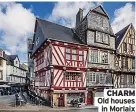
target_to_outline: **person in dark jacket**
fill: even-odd
[[[15,93],[15,96],[16,104],[14,105],[18,106],[19,104],[19,97],[18,93]]]

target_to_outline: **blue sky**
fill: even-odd
[[[35,17],[43,18],[44,19],[69,27],[74,27],[75,23],[75,17],[77,12],[80,7],[84,10],[84,17],[88,11],[100,3],[94,2],[14,2],[12,3],[0,3],[0,48],[2,48],[9,54],[15,54],[19,55],[21,62],[27,62],[27,38],[32,38],[33,34],[33,31],[35,23]],[[136,3],[132,2],[101,2],[101,3],[110,17],[110,20],[113,30],[115,33],[130,23],[134,24],[135,12],[134,8]]]
[[[41,18],[45,18],[51,14],[56,2],[18,2],[20,3],[24,6],[23,7],[27,8],[27,9],[31,7],[32,7],[33,10],[32,11],[33,13]],[[111,18],[115,17],[114,16],[114,12],[115,10],[120,8],[122,7],[127,3],[128,3],[128,2],[106,2],[101,3],[103,4],[103,6],[110,17]],[[129,2],[130,3],[134,4],[132,5],[136,4],[134,2]]]

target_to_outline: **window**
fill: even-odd
[[[67,74],[65,77],[67,77],[64,79],[69,80],[70,80],[70,75]]]
[[[127,68],[127,58],[126,57],[122,57],[122,68]]]
[[[127,75],[121,75],[120,78],[120,82],[123,86],[124,85],[128,82],[126,82],[127,80]]]
[[[96,74],[94,72],[90,72],[89,75],[89,80],[88,78],[89,82],[96,82]]]
[[[3,80],[3,73],[4,72],[0,71],[0,80]]]
[[[66,59],[69,60],[70,60],[70,49],[67,48],[66,51]]]
[[[69,60],[78,61],[76,60],[81,61],[83,61],[83,51],[80,51],[80,49],[78,54],[78,51],[76,49],[72,49],[66,48],[66,59]],[[79,56],[79,60],[78,58]]]
[[[135,59],[132,59],[132,69],[135,69]]]
[[[131,44],[129,44],[129,51],[132,52],[133,52],[133,45]]]
[[[65,77],[66,80],[69,81],[73,81],[78,80],[76,81],[81,81],[81,73],[75,72],[66,72]]]
[[[130,85],[134,84],[133,77],[134,79],[133,75],[128,75],[129,79],[128,78],[129,82]]]
[[[101,73],[100,75],[99,73],[99,82],[101,83],[105,83],[105,78],[106,80],[105,74]]]
[[[98,50],[91,50],[90,61],[90,62],[97,63],[98,63]]]
[[[16,61],[16,64],[18,64],[18,61]]]
[[[37,46],[39,42],[39,35],[36,40],[36,44],[35,42],[36,46]]]
[[[108,44],[109,42],[108,43],[109,39],[109,35],[107,34],[103,34],[103,43]]]
[[[96,42],[107,44],[109,44],[109,35],[104,33],[98,32],[96,32]]]
[[[72,77],[72,80],[75,80],[75,78],[76,80],[75,75],[70,76]]]
[[[96,34],[96,42],[98,42],[102,43],[102,33],[98,32]]]
[[[123,43],[123,47],[124,51],[127,51],[127,43]]]
[[[108,52],[102,52],[102,57],[101,60],[102,58],[102,63],[108,63]]]
[[[2,66],[2,59],[0,59],[0,66]]]
[[[78,81],[81,81],[81,74],[79,74],[78,77]]]

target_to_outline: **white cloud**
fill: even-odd
[[[10,55],[12,54],[8,51],[6,49],[5,51],[4,49],[5,53],[5,54]]]
[[[4,47],[5,46],[7,50],[13,54],[18,53],[26,53],[27,49],[27,42],[26,42],[28,37],[30,37],[33,32],[33,30],[35,22],[35,17],[33,13],[32,14],[31,9],[27,9],[22,6],[22,4],[12,2],[14,3],[0,3],[0,31],[3,31],[2,36],[0,42],[1,44],[2,42]]]
[[[135,24],[135,10],[134,6],[130,3],[126,3],[125,6],[124,6],[120,8],[115,10],[114,14],[114,18],[112,23],[111,23],[114,33],[118,32],[119,31],[129,24],[131,23],[135,26],[134,22]]]
[[[82,8],[84,12],[83,11],[84,16],[87,14],[90,9],[96,5],[96,3],[92,2],[60,2],[56,3],[51,15],[50,15],[48,19],[51,21],[61,24],[68,27],[75,27],[76,17],[77,11],[78,13],[79,8]]]

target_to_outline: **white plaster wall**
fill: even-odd
[[[0,71],[4,72],[3,73],[3,81],[6,81],[6,62],[3,58],[2,62],[2,66],[0,66]]]

